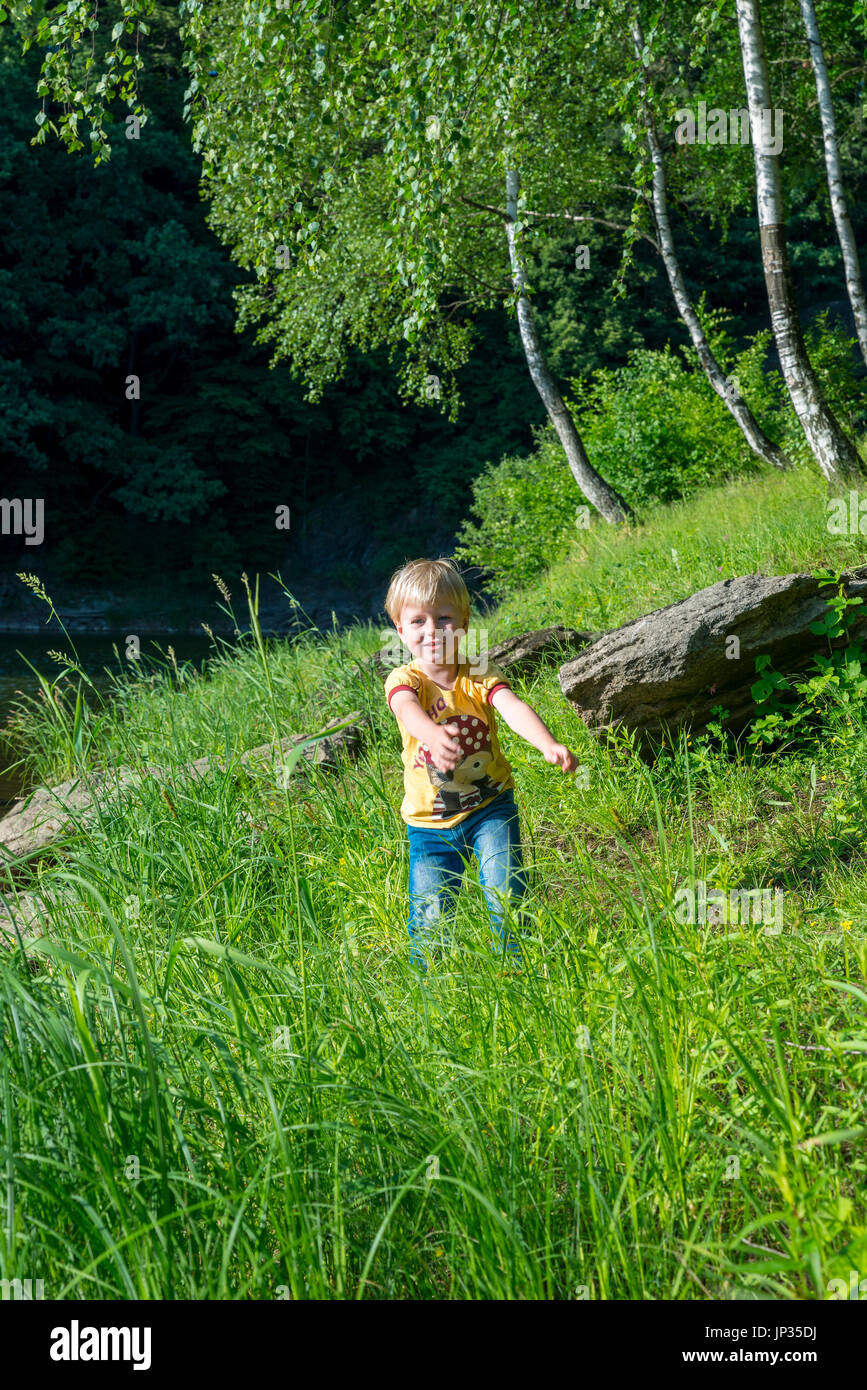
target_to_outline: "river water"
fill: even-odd
[[[9,768],[15,757],[2,734],[3,726],[22,694],[33,696],[39,689],[38,681],[28,662],[50,681],[56,677],[63,667],[46,655],[48,648],[73,655],[63,634],[53,627],[45,633],[0,633],[0,816],[4,813],[9,803],[26,788],[21,770]],[[105,668],[117,674],[131,667],[125,656],[126,633],[118,633],[73,634],[74,647],[81,665],[100,690],[109,690],[110,680]],[[168,663],[167,646],[172,645],[178,664],[191,660],[200,670],[203,660],[216,650],[207,635],[160,632],[141,637],[142,657]]]

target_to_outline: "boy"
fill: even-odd
[[[574,772],[578,762],[568,748],[558,742],[530,706],[516,696],[502,673],[490,665],[484,674],[472,674],[471,664],[456,661],[457,642],[469,626],[470,596],[458,569],[449,559],[417,560],[402,566],[391,578],[385,608],[413,660],[391,671],[385,682],[385,695],[401,729],[405,795],[400,810],[409,835],[409,927],[413,963],[423,971],[427,968],[426,953],[434,943],[437,920],[459,885],[467,859],[474,851],[494,933],[502,948],[521,961],[518,940],[503,927],[505,899],[511,894],[519,900],[527,890],[512,772],[499,747],[494,708],[517,733],[566,773]]]

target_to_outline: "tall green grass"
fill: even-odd
[[[817,753],[758,757],[684,738],[647,766],[622,741],[599,745],[561,700],[554,667],[516,684],[589,770],[586,791],[500,725],[504,750],[514,765],[531,886],[525,971],[505,972],[487,951],[487,910],[474,871],[459,897],[452,950],[423,981],[409,967],[398,729],[362,656],[379,645],[373,628],[264,643],[253,620],[251,637],[216,653],[204,674],[171,665],[143,671],[102,715],[91,760],[169,766],[172,780],[127,789],[49,857],[0,873],[3,894],[34,888],[56,904],[50,939],[0,954],[0,1162],[6,1178],[0,1277],[43,1278],[47,1298],[826,1298],[829,1278],[867,1272],[864,1097],[867,1080],[867,871],[864,856],[867,731],[857,710],[829,711],[827,739]],[[607,592],[610,620],[618,621],[702,584],[721,510],[704,497],[644,534],[634,588]],[[285,787],[238,764],[238,752],[279,734],[316,732],[327,719],[356,708],[370,721],[362,756],[331,771],[299,763]],[[681,924],[674,910],[676,888],[702,880],[724,888],[778,884],[786,890],[783,932],[773,937],[760,924]],[[617,546],[616,542],[560,567],[531,621],[586,621],[575,595],[591,594]],[[42,714],[35,772],[49,780],[65,760],[63,740]],[[804,541],[799,514],[780,505],[780,564]],[[223,753],[229,766],[203,784],[183,769],[202,753]],[[684,575],[661,576],[651,559],[678,533]],[[731,561],[771,542],[764,509]],[[724,494],[749,527],[749,488]],[[493,615],[504,633],[516,615]]]

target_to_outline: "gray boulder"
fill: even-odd
[[[134,791],[148,776],[173,787],[175,773],[157,765],[148,765],[140,771],[123,766],[106,773],[89,772],[51,788],[40,787],[15,802],[0,823],[0,858],[20,866],[21,857],[35,854],[87,822],[99,809],[125,792]],[[45,935],[59,906],[75,900],[74,891],[53,885],[41,895],[0,890],[0,947],[11,948]],[[330,720],[325,729],[352,720],[347,727],[303,749],[302,760],[327,769],[336,767],[341,756],[356,757],[361,748],[366,717],[359,711]],[[246,769],[283,782],[286,756],[309,735],[296,735],[243,752],[237,762]],[[206,756],[186,765],[181,772],[199,780],[226,770],[225,760]],[[38,958],[30,955],[30,969],[40,968]]]
[[[127,767],[121,767],[109,775],[90,771],[52,787],[40,787],[12,802],[6,814],[0,821],[0,859],[14,858],[31,854],[54,842],[66,831],[74,828],[80,817],[94,814],[104,795],[109,798],[140,779]]]
[[[620,726],[637,731],[641,743],[687,726],[700,731],[712,718],[712,708],[719,704],[730,711],[727,728],[741,730],[757,712],[749,690],[756,680],[755,657],[767,653],[776,669],[788,676],[804,670],[813,655],[827,650],[827,639],[810,632],[809,626],[827,612],[827,598],[836,591],[803,572],[775,578],[754,574],[725,580],[604,635],[559,670],[561,690],[588,726],[595,729]],[[867,600],[867,566],[844,576],[847,595]],[[852,610],[856,615],[850,630],[855,638],[867,636],[867,605]]]
[[[560,657],[563,646],[577,651],[595,641],[598,635],[589,631],[567,628],[559,624],[539,630],[533,630],[507,639],[489,649],[489,658],[492,664],[504,670],[509,669],[514,673],[524,675],[537,668],[547,660]]]
[[[43,937],[53,918],[66,903],[74,901],[74,890],[55,885],[51,894],[18,893],[8,889],[0,889],[0,948],[14,948],[17,943],[25,947],[33,940]],[[39,969],[39,958],[30,956],[30,970]]]

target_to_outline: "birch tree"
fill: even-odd
[[[630,27],[637,62],[643,119],[652,165],[651,198],[660,254],[678,312],[686,326],[702,367],[712,387],[734,418],[753,452],[765,462],[777,468],[789,467],[790,463],[783,452],[766,435],[759,425],[735,383],[725,376],[708,342],[688,293],[677,255],[669,219],[664,156],[658,134],[646,76],[647,52],[643,30],[638,16],[633,14]]]
[[[612,189],[624,164],[619,131],[603,114],[616,108],[624,80],[614,32],[621,7],[575,8],[546,0],[484,0],[443,10],[430,0],[346,4],[339,10],[256,0],[181,0],[194,144],[204,157],[202,188],[211,205],[209,223],[240,265],[255,270],[258,283],[238,292],[239,327],[260,322],[259,341],[275,343],[274,362],[286,356],[316,385],[339,378],[348,341],[364,349],[387,343],[399,357],[397,376],[406,398],[427,399],[432,367],[443,376],[443,400],[454,408],[458,395],[453,373],[469,357],[473,311],[499,304],[515,315],[530,370],[580,487],[579,471],[612,522],[621,520],[628,509],[594,472],[544,361],[525,259],[548,219],[585,220],[567,209],[582,205],[591,187]],[[52,11],[17,0],[17,18],[39,9],[38,42],[50,45],[39,90],[68,107],[58,130],[51,112],[44,122],[73,148],[81,148],[75,112],[86,114],[97,159],[109,149],[100,123],[105,102],[116,93],[144,115],[135,84],[152,0],[114,0],[122,16],[90,69],[86,55],[95,15],[82,5]],[[857,457],[827,409],[806,359],[789,282],[788,312],[774,322],[789,385],[810,443],[828,477]],[[671,251],[665,169],[660,150],[650,199]],[[675,254],[666,266],[679,311],[691,309]],[[516,218],[502,203],[506,175],[520,176]],[[749,422],[727,382],[723,399],[743,428]],[[739,51],[726,43],[726,64]]]
[[[274,362],[287,356],[320,386],[344,367],[348,340],[366,349],[385,343],[401,354],[400,385],[405,399],[430,400],[428,386],[446,375],[446,403],[456,405],[455,371],[468,357],[472,308],[483,296],[515,314],[528,366],[582,493],[609,523],[619,524],[630,515],[626,502],[595,472],[544,358],[521,252],[525,231],[518,214],[502,208],[507,139],[518,169],[544,179],[530,91],[552,61],[558,29],[593,20],[566,9],[540,23],[529,0],[490,0],[444,12],[431,0],[351,1],[339,11],[271,0],[181,0],[194,147],[204,155],[203,189],[211,204],[209,222],[240,265],[255,271],[259,283],[238,291],[238,326],[262,322],[258,340],[275,342]],[[72,122],[48,123],[71,149],[81,148],[75,112],[92,121],[96,159],[108,153],[98,93],[88,93],[89,67],[79,76],[82,47],[92,35],[93,17],[41,16],[36,33],[57,49],[42,85],[49,95],[72,100]],[[116,90],[130,105],[137,101],[138,42],[152,0],[121,0],[122,21],[114,25],[101,94]],[[116,47],[135,36],[136,58]],[[117,87],[118,68],[131,74]]]
[[[849,215],[844,189],[831,87],[813,0],[800,0],[801,9],[816,86],[823,139],[825,163],[832,212],[841,249],[847,290],[855,321],[857,336],[862,355],[867,366],[867,308],[858,252]]]
[[[520,335],[531,376],[564,449],[571,472],[583,494],[606,520],[620,524],[631,516],[631,511],[617,492],[592,468],[573,418],[545,362],[533,313],[526,290],[526,274],[517,246],[519,175],[518,170],[510,169],[506,175],[506,230],[514,283],[518,295],[517,312]]]
[[[251,42],[242,27],[225,31],[216,68],[231,75],[219,83],[229,107],[216,119],[201,107],[196,138],[217,152],[206,173],[214,191],[215,230],[237,236],[232,253],[258,265],[261,236],[274,244],[276,219],[290,255],[279,276],[263,265],[262,283],[242,297],[242,312],[248,320],[280,310],[281,333],[297,342],[300,324],[311,321],[302,300],[338,303],[340,316],[364,307],[369,346],[385,340],[405,353],[403,385],[418,398],[441,361],[453,372],[469,349],[468,325],[443,312],[445,294],[471,297],[485,284],[487,300],[514,312],[529,370],[582,494],[607,522],[619,525],[632,515],[626,501],[596,472],[544,357],[522,250],[529,230],[519,208],[518,169],[531,171],[537,187],[547,178],[543,156],[551,146],[533,99],[556,65],[557,32],[577,22],[568,10],[543,22],[527,0],[487,3],[445,15],[429,0],[392,3],[353,7],[352,18],[319,19],[317,29],[301,10],[273,16],[257,6],[256,65],[243,61]],[[245,143],[267,152],[267,175],[252,198],[250,160],[239,165],[230,132],[238,105],[232,93],[243,70],[243,85],[267,94],[272,114],[238,112],[245,120]],[[515,180],[515,206],[490,192],[507,174]],[[196,10],[192,28],[214,32],[214,11]],[[274,132],[280,117],[291,124],[291,146]],[[265,73],[260,56],[276,48],[276,60]],[[511,272],[511,283],[500,281],[502,264]],[[256,218],[238,205],[256,202]]]
[[[772,113],[770,86],[758,0],[737,0],[737,17],[754,155],[761,252],[772,322],[784,379],[794,408],[819,467],[832,488],[863,474],[860,457],[827,405],[807,353],[797,311],[788,254],[778,154],[774,154],[770,138]]]

